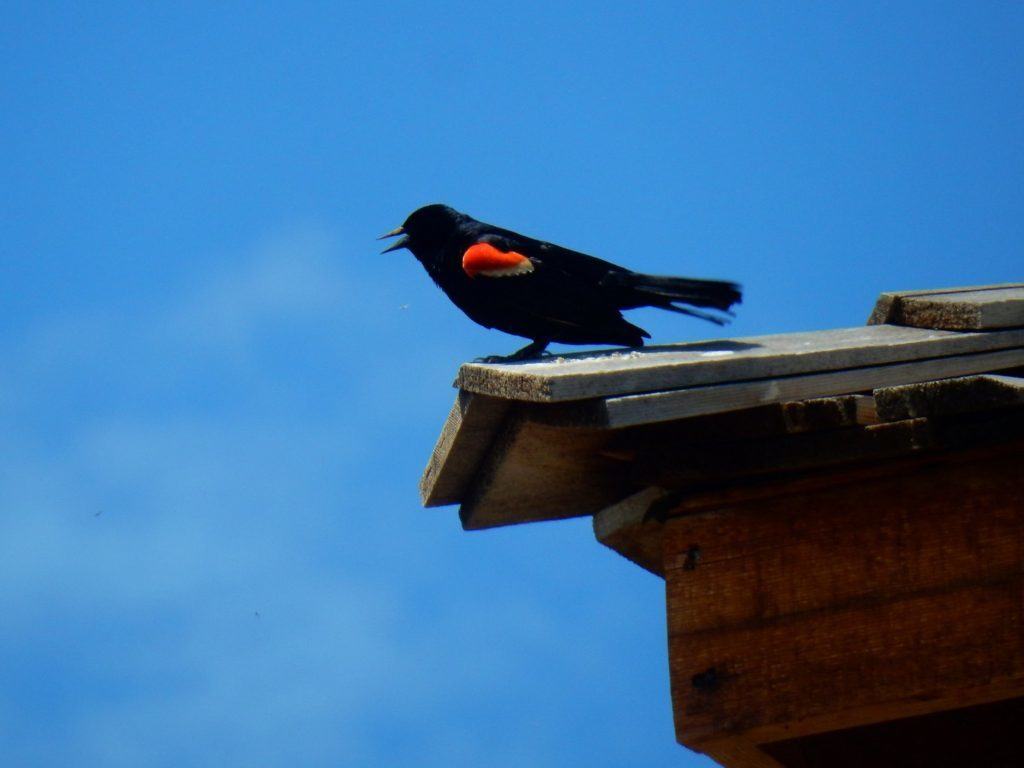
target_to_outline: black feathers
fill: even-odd
[[[642,346],[649,333],[623,319],[621,311],[648,305],[722,324],[727,318],[701,309],[730,314],[730,308],[741,301],[740,287],[732,282],[640,274],[601,259],[480,222],[443,205],[430,205],[413,212],[402,226],[385,236],[405,236],[390,249],[409,248],[448,297],[473,320],[485,326],[530,339],[532,343],[508,359],[522,359],[540,354],[549,342]]]

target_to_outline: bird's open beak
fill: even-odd
[[[403,248],[407,247],[410,238],[406,236],[397,241],[381,252],[383,254]],[[376,238],[379,240],[404,234],[404,228],[400,226]]]

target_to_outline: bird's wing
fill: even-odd
[[[495,238],[507,243],[515,250],[532,259],[541,260],[558,271],[573,277],[578,281],[587,282],[597,285],[610,273],[625,273],[629,271],[615,264],[590,255],[548,242],[535,239],[507,230],[492,227],[492,233],[484,236],[490,238]]]
[[[489,231],[477,237],[463,255],[463,268],[470,276],[481,275],[497,277],[532,273],[537,266],[544,265],[544,271],[549,274],[558,273],[575,283],[598,287],[609,274],[626,273],[630,271],[612,263],[586,254],[495,227],[490,227]]]
[[[637,332],[646,337],[645,332],[626,323],[614,302],[609,301],[601,281],[612,270],[621,270],[614,265],[589,256],[511,233],[492,232],[480,236],[463,252],[462,265],[478,295],[485,295],[491,305],[504,307],[522,317],[533,317],[566,328],[589,329],[612,329],[617,333],[627,326],[631,335]]]
[[[531,258],[535,269],[540,263],[544,265],[543,274],[564,284],[576,287],[599,299],[603,303],[612,303],[620,310],[648,306],[653,306],[701,318],[721,325],[728,320],[707,313],[679,307],[680,303],[698,307],[712,308],[730,315],[729,308],[742,300],[741,288],[737,284],[725,281],[650,275],[635,272],[595,257],[559,246],[505,231],[502,236],[489,235],[496,238],[495,244]]]

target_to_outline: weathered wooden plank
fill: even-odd
[[[780,405],[787,433],[799,433],[877,423],[878,420],[873,397],[867,395],[852,394],[839,396],[814,398],[807,400],[783,402]]]
[[[443,427],[427,466],[420,480],[420,492],[423,505],[428,507],[456,503],[460,501],[466,488],[489,447],[495,433],[506,416],[511,405],[508,401],[460,391]]]
[[[648,487],[617,503],[600,510],[593,516],[593,528],[597,540],[656,576],[662,576],[662,540],[661,536],[662,522],[649,514],[654,506],[668,494],[665,490],[657,487]]]
[[[1024,286],[984,292],[970,292],[906,298],[900,302],[902,323],[917,327],[940,328],[954,330],[1010,328],[1024,325]]]
[[[627,464],[601,454],[609,434],[598,430],[558,428],[535,423],[515,413],[506,423],[478,470],[461,506],[460,515],[464,529],[475,529],[543,520],[550,520],[589,514],[622,498],[634,490],[628,485]]]
[[[821,490],[798,497],[778,498],[670,520],[663,527],[668,610],[674,631],[687,633],[752,625],[794,614],[855,604],[864,600],[888,599],[915,592],[948,588],[963,582],[989,582],[1024,572],[1024,477],[1020,475],[1022,442],[1016,450],[970,462],[924,466],[914,472]],[[699,563],[694,567],[694,548],[699,549]]]
[[[981,330],[1024,326],[1024,283],[968,288],[886,293],[881,295],[868,321],[869,324],[886,323],[924,328],[954,330]]]
[[[1016,283],[1005,283],[976,286],[966,286],[935,289],[925,289],[884,292],[880,294],[867,321],[868,325],[894,323],[897,317],[897,310],[895,306],[901,297],[910,297],[927,296],[937,294],[987,291],[1024,286],[1024,284]]]
[[[615,429],[754,407],[771,403],[858,392],[896,385],[998,370],[1024,364],[1024,347],[993,352],[948,357],[814,374],[686,388],[654,393],[603,398],[565,407],[565,423],[587,424],[608,429]]]
[[[867,724],[891,715],[894,702],[905,712],[916,705],[917,712],[942,710],[956,703],[960,693],[984,686],[1003,692],[1009,689],[1024,691],[1024,584],[1019,576],[998,582],[965,585],[945,591],[924,592],[891,601],[853,604],[841,609],[798,614],[756,626],[689,634],[670,631],[669,649],[674,707],[677,713],[677,737],[686,745],[742,733],[759,742],[814,732],[803,729],[833,730]]]
[[[602,353],[576,353],[540,361],[500,364],[463,364],[455,383],[464,389],[507,399],[546,402],[577,400],[683,388],[890,364],[930,358],[956,356],[1024,346],[1024,329],[982,332],[954,332],[884,325],[693,343]],[[828,394],[811,392],[794,399]]]
[[[875,389],[876,411],[880,420],[889,421],[927,416],[936,416],[976,412],[1024,405],[1024,378],[986,374],[984,375],[954,378]]]

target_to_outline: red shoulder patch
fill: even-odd
[[[526,274],[533,271],[534,267],[532,262],[526,256],[514,251],[503,252],[489,243],[478,243],[469,247],[463,254],[462,263],[463,270],[472,278],[481,275],[488,277],[502,277]]]

